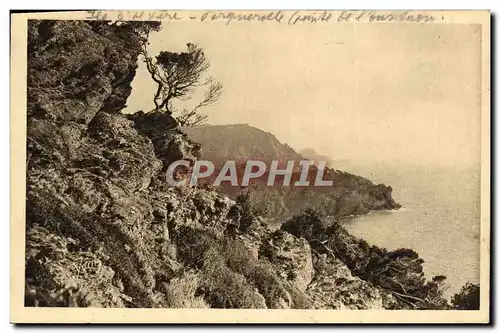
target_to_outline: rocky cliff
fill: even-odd
[[[437,280],[426,281],[422,272],[422,260],[411,250],[389,251],[372,246],[350,235],[335,221],[324,221],[311,210],[286,221],[279,230],[271,231],[243,200],[235,201],[211,187],[186,188],[170,187],[163,181],[162,171],[175,159],[195,160],[200,154],[200,147],[181,132],[171,115],[156,113],[138,113],[128,118],[120,113],[126,102],[137,65],[140,39],[157,25],[150,23],[120,23],[72,21],[30,21],[28,57],[28,130],[27,145],[25,306],[282,308],[342,308],[355,309],[378,308],[433,308],[441,304]]]
[[[321,187],[313,186],[317,168],[313,165],[309,171],[308,179],[312,185],[308,187],[281,187],[279,181],[272,186],[267,186],[268,173],[253,181],[249,190],[253,204],[262,215],[272,218],[279,218],[290,217],[308,208],[314,208],[326,215],[339,217],[344,216],[365,214],[373,210],[386,210],[397,209],[401,207],[392,197],[392,188],[383,184],[374,184],[368,179],[335,169],[327,167],[323,179],[333,181],[333,186]],[[188,136],[202,145],[200,155],[202,159],[212,161],[219,170],[226,161],[231,160],[236,161],[239,174],[243,174],[246,161],[251,160],[263,161],[269,166],[273,160],[279,161],[281,169],[285,167],[288,161],[295,161],[295,166],[299,165],[298,161],[306,159],[313,161],[316,166],[319,159],[328,162],[329,159],[316,153],[311,149],[303,150],[304,156],[296,152],[289,146],[278,141],[274,135],[243,123],[237,125],[207,125],[181,128]],[[225,193],[234,198],[243,190],[222,182],[222,187]],[[296,169],[292,177],[292,185],[300,176],[300,169]]]

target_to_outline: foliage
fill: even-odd
[[[457,310],[479,310],[480,306],[480,286],[469,282],[461,288],[460,292],[454,295],[452,299],[452,307]]]
[[[187,43],[187,51],[178,53],[176,52],[162,51],[154,58],[149,56],[147,50],[147,43],[143,43],[143,47],[142,52],[147,69],[151,76],[157,87],[153,100],[155,104],[155,110],[173,113],[174,109],[172,102],[176,99],[188,99],[190,94],[194,92],[197,87],[207,87],[204,97],[195,107],[189,110],[184,109],[176,118],[181,126],[193,126],[204,122],[208,117],[199,113],[199,109],[213,104],[218,101],[222,93],[223,89],[222,85],[211,77],[204,78],[204,74],[210,68],[210,62],[206,57],[203,50],[197,44]]]
[[[174,240],[178,244],[179,256],[184,266],[193,269],[199,270],[201,275],[200,282],[197,293],[205,298],[206,303],[215,308],[278,308],[282,307],[311,308],[311,303],[306,296],[284,280],[280,278],[275,268],[267,259],[256,258],[251,249],[241,239],[229,237],[219,238],[209,232],[183,228],[174,235]]]
[[[137,66],[136,61],[149,32],[159,29],[159,23],[125,22],[29,21],[28,98],[28,141],[26,230],[25,285],[25,306],[129,307],[310,308],[314,301],[306,288],[311,280],[303,277],[305,292],[300,291],[296,283],[298,263],[313,257],[330,256],[347,272],[344,276],[354,275],[399,300],[394,308],[439,309],[447,307],[442,297],[444,277],[439,276],[427,282],[422,273],[422,259],[410,248],[391,251],[373,246],[351,235],[335,220],[323,218],[315,210],[308,210],[285,223],[280,231],[274,234],[260,223],[248,193],[240,195],[228,217],[232,201],[208,188],[187,189],[168,187],[158,177],[162,162],[168,164],[171,159],[193,158],[198,149],[180,131],[169,114],[157,112],[148,117],[136,116],[133,123],[120,113],[129,95]],[[479,286],[469,286],[453,299],[455,308],[470,308],[479,303]],[[172,69],[186,67],[197,56],[164,52],[159,61]],[[369,189],[373,185],[347,176],[346,187]],[[290,233],[309,242],[306,246],[286,241]],[[356,298],[365,298],[368,294],[347,288],[345,292]],[[378,200],[389,193],[384,186],[372,193]],[[234,232],[226,232],[236,216],[239,223]],[[174,98],[186,98],[192,90]],[[279,201],[272,209],[284,206]]]
[[[243,192],[238,194],[236,198],[236,208],[239,214],[239,228],[242,230],[246,230],[253,222],[255,218],[255,213],[252,207],[250,200],[250,196],[248,192]]]
[[[179,256],[185,267],[200,270],[202,276],[198,290],[198,294],[203,295],[206,301],[211,307],[220,308],[264,308],[265,304],[261,296],[257,294],[243,275],[230,269],[226,263],[226,254],[223,249],[222,241],[209,232],[200,231],[187,228],[183,228],[173,236],[178,246]]]
[[[372,283],[376,286],[385,290],[393,295],[398,300],[400,308],[419,309],[448,309],[447,301],[443,298],[443,293],[446,287],[444,283],[445,277],[440,275],[428,282],[424,276],[422,265],[424,262],[415,251],[408,249],[400,249],[392,251],[372,245],[351,235],[336,221],[323,219],[318,212],[309,209],[282,224],[281,229],[308,240],[312,248],[319,253],[325,253],[339,259],[351,270],[352,274]]]
[[[254,187],[250,193],[250,200],[255,210],[258,215],[270,217],[274,218],[278,218],[289,215],[289,210],[286,205],[287,197],[287,193],[279,188],[275,189],[271,187],[268,187],[264,190],[258,188],[258,187]]]
[[[201,276],[195,272],[187,272],[181,276],[174,278],[167,284],[165,288],[167,303],[168,306],[172,308],[207,308],[208,306],[205,302],[202,297],[195,295],[200,285]]]

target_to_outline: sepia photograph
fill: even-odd
[[[100,322],[128,323],[135,322],[207,322],[487,323],[490,319],[490,15],[489,11],[289,11],[105,11],[11,13],[11,321],[19,323]]]

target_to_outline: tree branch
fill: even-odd
[[[187,125],[192,126],[200,123],[206,120],[208,116],[198,114],[199,109],[213,104],[219,99],[222,93],[222,85],[214,80],[211,76],[201,83],[202,75],[210,68],[210,63],[205,56],[203,51],[198,45],[189,43],[187,45],[187,52],[175,53],[174,52],[162,51],[154,59],[148,55],[147,48],[146,40],[142,45],[142,52],[146,67],[157,87],[154,97],[155,110],[164,110],[172,113],[172,101],[175,99],[181,99],[191,93],[198,86],[210,85],[203,99],[190,111],[184,110],[177,119],[181,125]]]

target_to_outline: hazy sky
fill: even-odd
[[[299,150],[308,147],[314,148],[318,153],[330,155],[334,159],[346,159],[360,163],[376,161],[397,161],[429,165],[470,165],[479,162],[480,134],[480,76],[481,70],[480,25],[372,24],[324,24],[292,26],[269,23],[250,23],[234,22],[229,26],[219,23],[176,22],[163,25],[163,30],[151,36],[150,54],[155,55],[161,50],[184,51],[186,42],[200,43],[211,62],[210,74],[224,84],[225,91],[219,103],[203,110],[210,115],[210,124],[246,123],[273,133],[280,140]],[[133,83],[133,93],[129,99],[127,112],[152,109],[155,86],[142,64]]]

